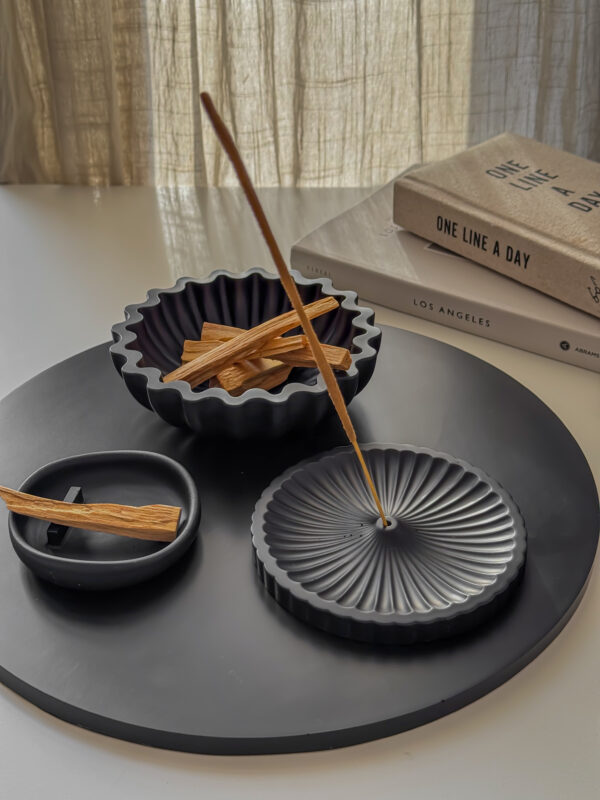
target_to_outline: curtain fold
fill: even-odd
[[[229,125],[258,186],[352,186],[381,184],[412,163],[445,157],[507,129],[589,157],[600,159],[600,4],[594,0],[299,0],[16,0],[0,4],[0,181],[78,184],[235,185],[233,173],[200,109],[199,92],[207,89]]]

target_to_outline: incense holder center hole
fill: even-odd
[[[375,528],[376,534],[385,548],[401,548],[407,552],[419,547],[419,533],[418,529],[400,519],[390,516],[386,516],[388,524],[385,528],[380,516],[375,520]]]
[[[380,531],[391,532],[395,530],[398,530],[399,526],[398,520],[390,516],[386,516],[387,526],[384,527],[381,517],[377,517],[375,525],[376,525],[376,529]]]

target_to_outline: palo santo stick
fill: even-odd
[[[332,368],[337,370],[346,371],[350,368],[352,361],[351,352],[345,348],[321,343],[322,350],[328,363]],[[309,345],[301,349],[283,353],[277,357],[284,363],[294,367],[319,367],[314,357]]]
[[[296,352],[301,350],[308,345],[307,340],[305,335],[297,335],[286,337],[278,337],[268,342],[257,351],[256,356],[264,358],[270,358],[276,355],[279,360],[280,356],[287,353]]]
[[[199,343],[187,339],[184,343],[184,355],[189,345],[190,351],[192,347],[198,345],[198,352],[207,351],[209,342],[217,341],[226,341],[240,334],[244,329],[212,323],[204,323],[202,331],[202,339]],[[285,350],[278,351],[274,350],[270,351],[261,349],[256,352],[256,356],[265,357],[277,355],[278,360],[295,367],[318,367],[306,337],[302,337],[305,343],[304,347],[284,355]],[[328,363],[335,369],[345,371],[350,368],[352,361],[350,351],[346,348],[320,343]],[[285,342],[298,337],[292,336],[290,337],[278,337],[277,341]],[[182,356],[182,362],[191,360],[189,355]]]
[[[304,333],[307,335],[311,349],[346,434],[356,453],[384,527],[388,524],[376,489],[358,443],[357,437],[340,389],[330,366],[321,348],[321,344],[305,311],[296,284],[286,265],[240,155],[228,129],[216,110],[208,93],[202,92],[201,100],[221,143],[230,159],[268,247],[279,274],[282,283],[292,305],[298,313]]]
[[[205,342],[217,341],[220,342],[227,341],[247,331],[248,329],[217,323],[208,322],[204,322],[202,328],[200,341]],[[305,335],[301,334],[298,335],[273,337],[272,344],[281,343],[289,346],[293,342],[298,349],[308,343]],[[184,340],[184,349],[187,347],[193,348],[196,344],[198,340]]]
[[[204,322],[202,326],[201,335],[201,341],[218,341],[220,342],[227,341],[234,338],[246,329],[231,326],[218,323]]]
[[[184,350],[188,350],[201,349],[211,343],[227,341],[243,333],[247,332],[247,329],[215,323],[204,322],[203,325],[200,340],[184,340]],[[287,336],[278,336],[266,342],[261,348],[279,348],[276,352],[283,352],[290,349],[297,349],[301,348],[307,344],[307,340],[306,336],[302,334]]]
[[[240,385],[227,391],[234,396],[239,396],[244,392],[252,388],[260,388],[268,390],[277,386],[283,382],[288,378],[292,368],[290,366],[279,364],[278,366],[253,375],[249,375]]]
[[[273,345],[268,344],[251,354],[252,358],[268,358],[275,357],[281,362],[293,367],[318,367],[308,344],[300,347],[284,348],[278,344],[278,340],[273,340]],[[350,351],[345,348],[325,344],[321,344],[328,362],[333,369],[347,371],[351,365],[352,359]],[[216,341],[203,342],[196,342],[202,346],[196,349],[184,349],[181,356],[181,363],[187,363],[195,359],[203,352],[208,352],[216,347],[220,343]],[[282,343],[286,338],[281,338]]]
[[[181,359],[182,363],[192,361],[200,355],[209,352],[217,347],[219,343],[218,341],[186,340],[185,339]]]
[[[277,386],[284,382],[289,376],[292,368],[286,365],[282,365],[276,370],[274,370],[265,376],[261,376],[260,380],[257,379],[251,383],[247,382],[244,386],[241,387],[241,393],[251,388],[260,388],[268,390]]]
[[[274,373],[281,373],[282,362],[270,359],[258,358],[259,359],[245,360],[235,363],[227,367],[221,371],[216,376],[222,387],[232,394],[243,387],[249,388]]]
[[[277,337],[267,342],[251,355],[254,358],[270,358],[289,351],[301,351],[308,346],[306,337],[303,335],[283,337]],[[235,337],[244,330],[242,329],[232,329],[238,331],[231,336],[227,336],[222,340],[184,340],[184,348],[181,357],[181,362],[188,362],[196,358],[201,354],[209,351],[213,349],[221,343]]]
[[[190,362],[182,365],[164,377],[164,383],[179,380],[187,381],[193,387],[212,377],[231,362],[238,361],[247,357],[269,340],[300,325],[301,316],[297,310],[292,310],[277,317],[270,319],[246,332],[241,334]],[[307,319],[316,317],[338,307],[339,303],[335,298],[328,296],[315,301],[304,307],[300,301],[301,314]]]
[[[181,508],[165,505],[149,505],[137,507],[108,503],[76,504],[39,497],[0,486],[0,495],[10,511],[49,522],[77,528],[81,528],[135,538],[164,542],[169,542],[175,540]]]

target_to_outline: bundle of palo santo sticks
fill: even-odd
[[[235,397],[249,389],[254,388],[272,389],[287,380],[293,367],[318,367],[305,334],[283,336],[301,323],[296,311],[289,311],[248,330],[216,323],[204,322],[200,340],[185,340],[181,357],[181,366],[164,377],[163,381],[186,380],[193,388],[208,380],[209,386],[223,388]],[[346,348],[320,343],[328,362],[333,369],[345,371],[351,366],[351,353]],[[335,309],[340,305],[334,297],[324,297],[303,307],[307,316],[312,319]]]

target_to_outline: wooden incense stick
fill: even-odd
[[[313,327],[304,310],[303,303],[294,280],[286,265],[244,164],[228,129],[216,110],[209,94],[204,91],[201,95],[201,100],[215,131],[233,166],[277,268],[281,281],[293,307],[297,311],[303,330],[306,335],[316,362],[325,382],[329,394],[348,438],[355,451],[384,526],[388,525],[378,494],[358,443],[356,434],[341,392],[332,369],[328,363]]]
[[[87,529],[135,538],[164,542],[170,542],[175,540],[181,508],[165,505],[130,506],[108,503],[70,503],[36,496],[0,486],[0,496],[5,502],[9,510],[15,513],[70,527]]]

